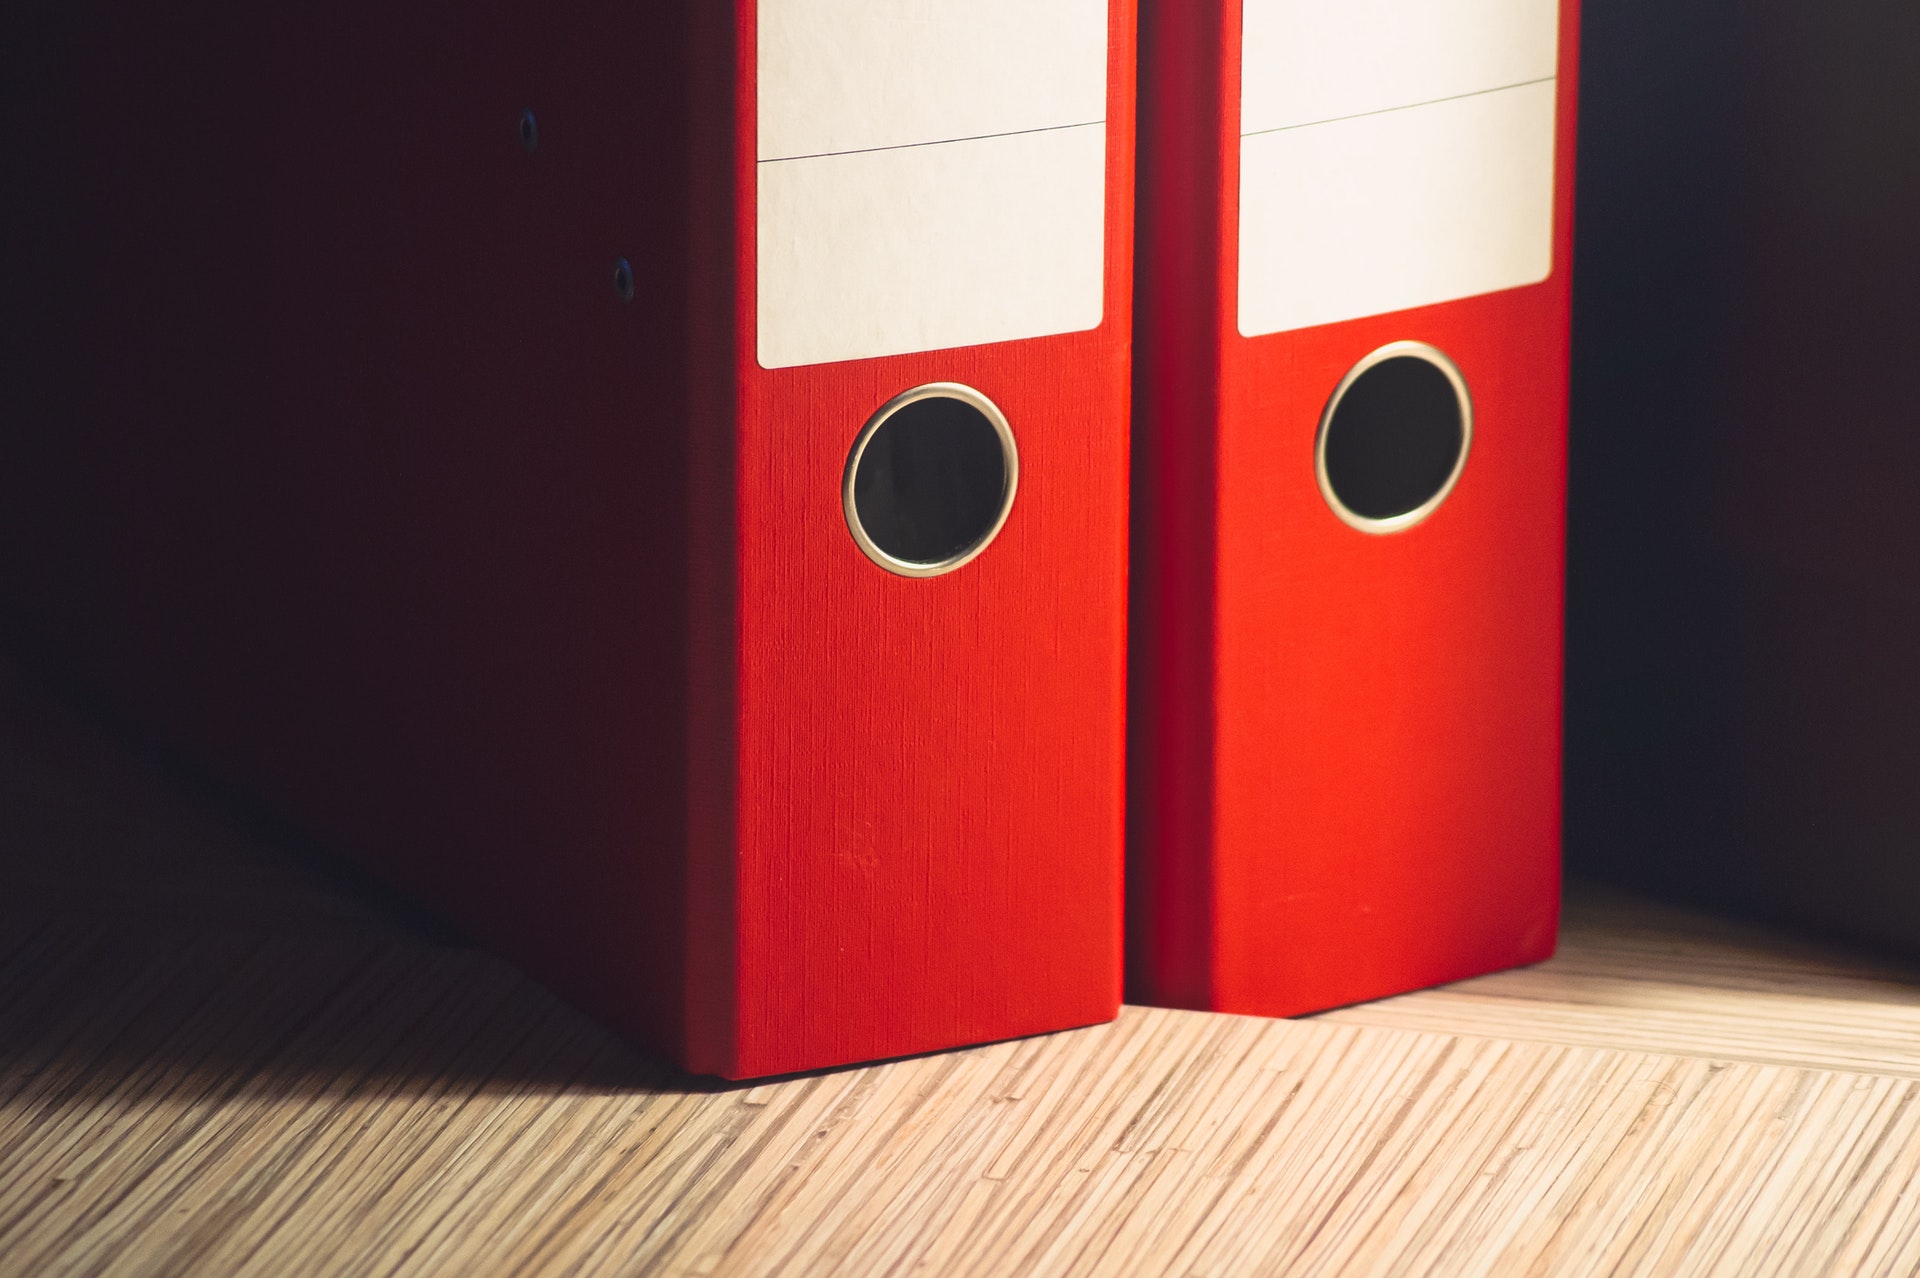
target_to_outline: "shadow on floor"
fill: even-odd
[[[0,1105],[15,1108],[69,1101],[82,1090],[188,1095],[207,1087],[266,1098],[324,1095],[638,1091],[704,1093],[735,1086],[680,1073],[633,1051],[520,973],[275,822],[156,751],[142,748],[13,665],[0,665]]]

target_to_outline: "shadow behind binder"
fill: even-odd
[[[0,465],[0,559],[10,630],[156,737],[251,789],[640,1042],[698,1072],[758,1076],[1020,1035],[1111,1018],[1118,1003],[1133,20],[1128,3],[1066,6],[1050,47],[1074,65],[1068,100],[1015,102],[1039,121],[991,118],[971,145],[904,108],[877,117],[912,131],[880,149],[972,159],[889,171],[914,196],[1048,162],[1074,187],[1060,217],[1001,212],[1079,243],[1043,281],[1000,307],[957,276],[1004,277],[1009,263],[969,260],[950,223],[863,240],[888,191],[765,149],[784,123],[827,120],[850,67],[808,75],[805,16],[789,1],[529,11],[494,5],[370,12],[94,5],[46,35],[44,174],[21,275],[45,320]],[[874,295],[821,293],[802,247],[839,232],[837,279],[862,279],[843,254],[950,248],[922,310],[860,330],[828,322]],[[867,459],[906,502],[915,473],[964,476],[926,535],[960,541],[935,555],[877,515],[873,532],[910,569],[975,554],[952,571],[905,572],[855,539],[854,444],[878,440]],[[964,452],[961,463],[895,397],[946,386]],[[1071,164],[995,138],[1071,132]],[[981,40],[947,47],[966,73],[1007,52]],[[858,4],[812,24],[859,28]]]
[[[1569,608],[1568,859],[1582,875],[1902,951],[1920,954],[1920,811],[1913,779],[1920,771],[1920,671],[1913,659],[1920,530],[1910,512],[1920,470],[1910,358],[1920,327],[1912,299],[1920,279],[1920,170],[1898,159],[1920,150],[1920,84],[1909,72],[1920,16],[1912,5],[1766,6],[1698,0],[1594,8],[1587,25],[1581,267],[1574,397],[1574,512]]]

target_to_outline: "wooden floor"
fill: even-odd
[[[0,1273],[134,1273],[1315,1274],[1916,1273],[1920,1263],[1920,992],[1911,975],[1724,923],[1590,891],[1571,895],[1561,956],[1542,966],[1290,1023],[1130,1008],[1111,1026],[755,1086],[704,1084],[647,1064],[518,975],[85,728],[15,676],[0,677]]]

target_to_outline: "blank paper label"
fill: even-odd
[[[1551,272],[1557,0],[1247,0],[1244,10],[1238,328],[1253,336],[1410,308],[1538,282]]]
[[[1105,0],[758,0],[757,360],[770,368],[924,351],[1096,328],[1103,314],[1107,21]]]

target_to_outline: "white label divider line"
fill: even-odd
[[[763,368],[781,368],[1020,340],[1096,328],[1104,310],[1109,0],[755,0],[755,353]],[[1481,79],[1510,79],[1523,72],[1502,70]]]
[[[757,356],[762,367],[773,368],[946,349],[1097,328],[1103,314],[1106,127],[1104,123],[1016,132],[972,140],[867,149],[794,161],[757,164]]]
[[[954,138],[947,138],[883,146],[819,152],[797,155],[759,158],[756,163],[765,164],[814,159],[955,144],[1104,125],[1105,118],[1094,120]]]
[[[1404,111],[1542,84],[1555,82],[1558,75],[1554,75],[1452,95],[1346,115],[1243,132],[1241,138],[1254,137]]]
[[[1541,81],[1500,92],[1471,94],[1410,109],[1373,113],[1313,127],[1277,131],[1241,139],[1239,332],[1249,337],[1393,312],[1536,283],[1550,276],[1553,260],[1556,87]]]

